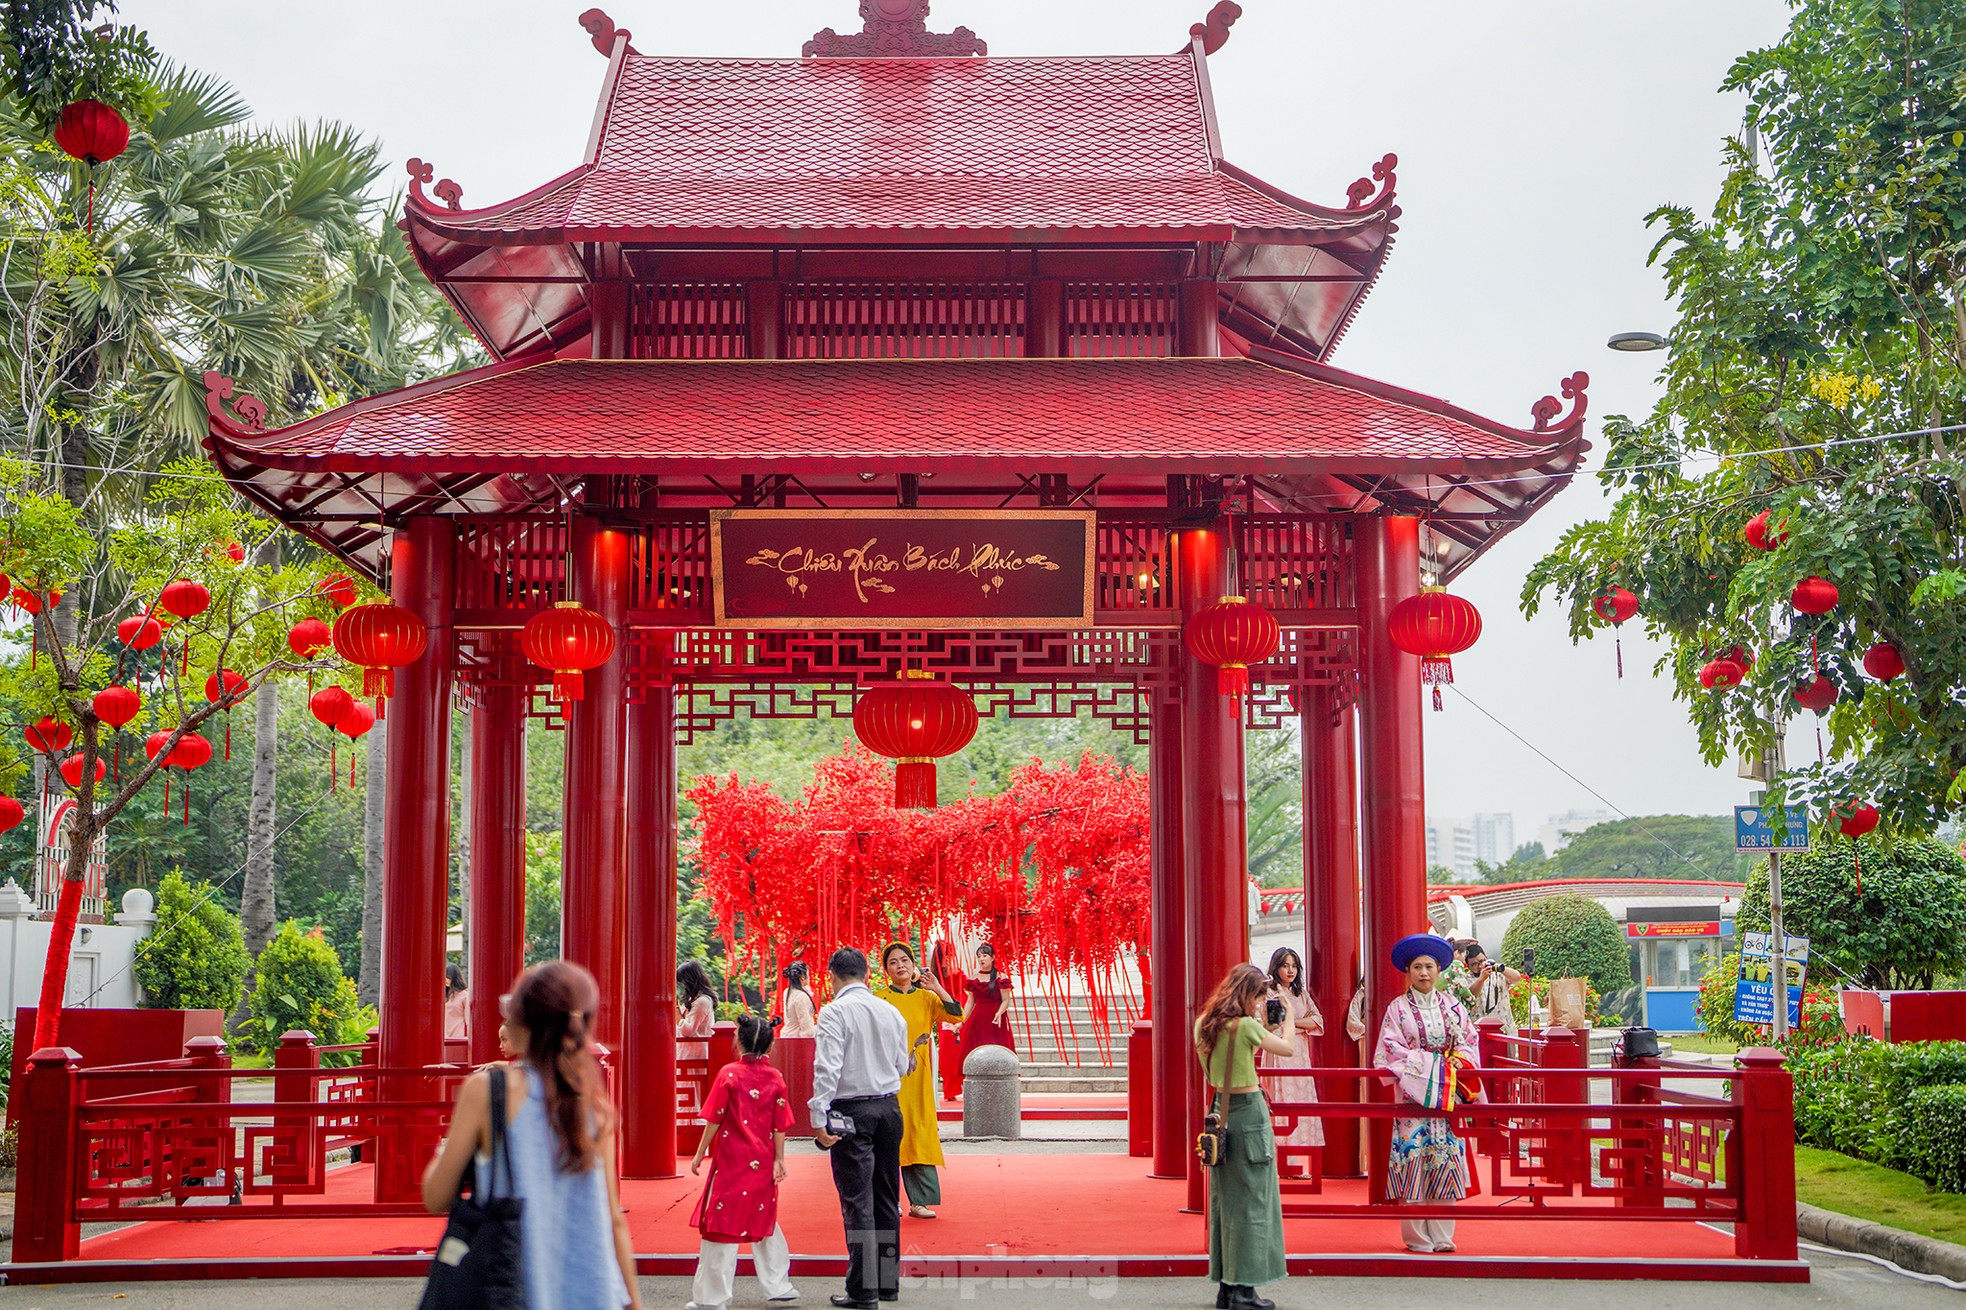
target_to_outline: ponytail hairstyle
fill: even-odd
[[[1241,1019],[1248,1017],[1255,1001],[1263,997],[1269,986],[1269,976],[1251,964],[1237,964],[1210,995],[1196,1024],[1195,1043],[1197,1052],[1204,1060],[1208,1059],[1217,1041],[1226,1033],[1235,1029]]]
[[[795,961],[784,969],[782,975],[789,987],[809,994],[808,980],[809,972],[808,967],[803,961]]]
[[[774,1034],[771,1024],[753,1014],[745,1013],[738,1016],[736,1023],[736,1041],[739,1052],[744,1056],[761,1057],[768,1053],[774,1041]]]
[[[714,993],[706,970],[699,961],[690,960],[682,963],[677,969],[678,1001],[680,1009],[688,1010],[698,996],[711,997],[714,1001]]]
[[[591,1045],[591,1030],[599,999],[596,980],[585,968],[556,958],[528,969],[520,976],[508,1000],[508,1016],[526,1030],[525,1062],[542,1078],[546,1114],[559,1145],[558,1168],[565,1173],[583,1173],[597,1163],[596,1135],[616,1122],[614,1111],[607,1099]]]

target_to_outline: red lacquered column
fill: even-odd
[[[1196,1068],[1188,1029],[1186,891],[1183,875],[1181,813],[1181,744],[1179,703],[1169,691],[1152,692],[1149,752],[1149,777],[1151,820],[1151,978],[1153,1110],[1152,1177],[1185,1178],[1192,1152],[1185,1135],[1190,1088]]]
[[[470,894],[469,907],[470,1059],[480,1064],[498,1058],[499,997],[507,992],[523,967],[525,936],[525,810],[524,691],[516,686],[485,687],[482,700],[473,712],[471,736]]]
[[[676,1176],[676,1100],[675,981],[676,961],[677,791],[673,685],[648,686],[643,701],[628,709],[627,903],[628,907],[626,1036],[620,1089],[624,1129],[621,1167],[625,1176],[641,1179]]]
[[[573,598],[608,620],[617,634],[617,650],[607,662],[585,674],[583,699],[571,702],[566,737],[563,818],[563,956],[589,969],[598,980],[601,999],[595,1037],[613,1051],[621,1048],[626,910],[625,860],[626,640],[629,534],[582,516],[574,519]]]
[[[1359,973],[1360,885],[1357,852],[1355,716],[1350,704],[1341,705],[1337,688],[1319,687],[1307,690],[1301,737],[1304,787],[1305,953],[1306,982],[1325,1020],[1325,1032],[1311,1041],[1313,1062],[1321,1067],[1360,1067],[1359,1046],[1345,1033],[1344,1018]],[[1340,1177],[1358,1176],[1360,1162],[1358,1120],[1330,1118],[1325,1121],[1324,1173]],[[1359,1085],[1328,1082],[1318,1088],[1323,1100],[1354,1099]]]
[[[444,1054],[442,996],[449,889],[450,717],[454,530],[447,518],[420,516],[409,519],[392,539],[393,600],[422,619],[429,639],[423,657],[394,671],[394,693],[387,702],[387,788],[384,801],[384,910],[379,1009],[381,1060],[384,1067],[417,1067],[440,1062]]]
[[[1183,862],[1187,897],[1188,971],[1184,1031],[1191,1030],[1203,1002],[1234,965],[1248,962],[1246,814],[1242,721],[1218,686],[1218,670],[1194,658],[1183,646],[1180,657],[1183,676],[1180,714],[1183,760],[1181,781]],[[1184,620],[1233,590],[1228,567],[1229,534],[1226,523],[1180,532],[1176,550]],[[1199,1209],[1203,1196],[1202,1169],[1189,1157],[1189,1205]],[[1205,1109],[1198,1091],[1189,1108],[1186,1140],[1193,1141]],[[1191,1086],[1200,1087],[1199,1065],[1190,1066]]]
[[[1386,620],[1396,603],[1419,592],[1419,522],[1412,517],[1376,516],[1359,519],[1355,535],[1360,633],[1360,763],[1365,782],[1360,838],[1365,890],[1363,951],[1367,984],[1367,1059],[1386,1005],[1405,988],[1404,976],[1392,968],[1388,955],[1392,943],[1426,927],[1424,788],[1419,660],[1392,645]],[[1369,1136],[1368,1161],[1375,1197],[1383,1194],[1389,1124],[1381,1120]]]

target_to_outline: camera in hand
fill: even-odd
[[[1283,1022],[1286,1013],[1284,1000],[1277,998],[1271,998],[1267,1001],[1266,1010],[1266,1021],[1268,1025],[1274,1026]]]

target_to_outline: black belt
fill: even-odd
[[[831,1101],[831,1105],[853,1105],[895,1101],[898,1097],[898,1093],[886,1093],[860,1097],[836,1097]]]

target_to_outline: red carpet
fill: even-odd
[[[952,1155],[942,1174],[944,1202],[937,1220],[903,1220],[903,1249],[916,1271],[931,1270],[952,1259],[1039,1262],[1081,1257],[1117,1257],[1102,1266],[1118,1273],[1193,1273],[1206,1250],[1203,1219],[1180,1213],[1184,1184],[1145,1177],[1147,1162],[1116,1154]],[[1410,1256],[1400,1247],[1394,1220],[1373,1218],[1286,1220],[1293,1269],[1503,1276],[1724,1277],[1787,1280],[1797,1275],[1790,1265],[1736,1262],[1730,1237],[1693,1223],[1471,1218],[1460,1222],[1457,1256]],[[440,1219],[166,1221],[138,1225],[84,1242],[83,1262],[116,1262],[125,1277],[141,1275],[122,1262],[196,1262],[196,1274],[153,1269],[153,1276],[218,1276],[233,1261],[268,1261],[267,1267],[232,1272],[318,1274],[331,1264],[377,1256],[400,1258],[365,1262],[364,1272],[417,1272],[443,1225]],[[828,1274],[843,1260],[844,1244],[825,1157],[803,1152],[793,1156],[780,1217],[801,1273]],[[687,1272],[698,1240],[686,1222],[700,1183],[687,1178],[623,1184],[636,1251],[645,1255],[644,1272]],[[359,1194],[369,1185],[365,1166],[338,1170],[333,1191]],[[1326,1185],[1334,1199],[1363,1184],[1335,1179]]]

